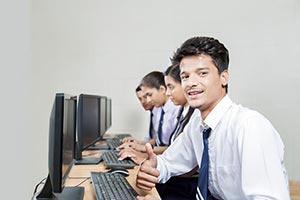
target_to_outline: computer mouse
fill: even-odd
[[[129,176],[129,171],[127,169],[123,168],[113,168],[108,171],[106,172],[111,173],[118,173],[123,175],[124,176]]]

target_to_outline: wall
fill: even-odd
[[[41,176],[41,174],[35,174],[34,167],[38,170],[43,170],[44,165],[39,166],[38,162],[34,159],[45,155],[46,149],[42,147],[40,156],[36,154],[37,150],[33,148],[32,144],[40,142],[34,138],[36,134],[33,130],[35,118],[31,112],[34,108],[31,101],[34,94],[33,90],[31,57],[30,24],[30,2],[27,0],[11,0],[5,2],[1,0],[0,7],[0,22],[1,26],[0,49],[0,65],[1,69],[0,78],[0,83],[1,99],[0,110],[1,132],[0,130],[1,142],[0,148],[1,156],[1,168],[0,172],[1,182],[1,193],[2,199],[29,199],[34,189],[34,185]]]
[[[230,50],[230,74],[229,95],[237,102],[259,111],[272,121],[284,141],[286,148],[286,165],[290,178],[300,179],[300,160],[296,156],[299,149],[300,135],[295,127],[299,121],[300,110],[297,104],[300,100],[299,94],[300,78],[298,65],[300,25],[300,0],[287,0],[243,1],[231,0],[222,2],[216,1],[189,1],[175,2],[170,0],[164,1],[111,1],[91,0],[87,1],[73,0],[22,1],[21,5],[10,3],[0,20],[9,19],[9,24],[4,26],[4,34],[1,38],[5,44],[0,49],[7,54],[1,67],[8,65],[13,66],[3,76],[2,90],[9,94],[14,100],[2,98],[5,103],[0,105],[10,117],[5,129],[12,133],[10,140],[18,138],[22,132],[21,140],[16,142],[17,147],[13,152],[20,153],[19,148],[28,156],[21,161],[27,170],[26,174],[27,182],[26,196],[32,191],[35,184],[47,175],[47,155],[49,116],[55,92],[98,94],[110,96],[113,101],[113,125],[110,132],[129,132],[142,139],[147,130],[147,113],[142,110],[133,91],[143,75],[153,70],[164,70],[169,64],[169,58],[174,50],[187,38],[197,35],[205,35],[219,38]],[[12,111],[5,104],[15,103],[24,109],[22,112]],[[16,115],[23,120],[20,126],[13,126]],[[15,158],[10,154],[5,156],[6,160]],[[23,103],[17,103],[20,96]],[[7,87],[7,82],[14,83]],[[15,12],[17,7],[21,12]]]

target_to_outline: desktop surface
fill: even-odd
[[[98,163],[100,164],[94,165],[74,165],[71,170],[65,184],[67,186],[76,186],[80,183],[80,186],[84,187],[85,191],[84,196],[84,200],[97,200],[96,196],[90,177],[91,171],[98,172],[105,172],[109,170],[110,169],[107,169],[103,162]],[[159,199],[159,195],[154,187],[151,191],[145,191],[140,189],[136,187],[136,177],[138,170],[138,166],[136,166],[132,169],[128,169],[130,175],[126,177],[126,178],[132,187],[137,191],[140,196],[144,196],[148,194],[154,195]],[[90,150],[83,152],[83,156],[86,155],[94,156],[95,157],[99,157],[100,155],[101,154],[99,150]]]

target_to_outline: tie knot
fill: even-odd
[[[203,139],[206,139],[210,136],[211,128],[209,127],[203,130]]]

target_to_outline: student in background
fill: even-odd
[[[182,105],[177,117],[178,120],[177,125],[170,138],[170,145],[174,142],[183,131],[187,123],[200,116],[200,111],[190,107],[186,98],[184,95],[184,92],[181,86],[180,70],[178,65],[170,67],[165,71],[165,80],[167,87],[167,91],[166,93],[175,105]],[[180,176],[175,176],[169,179],[166,183],[162,184],[156,184],[156,188],[162,200],[171,200],[194,199],[198,181],[198,175],[197,171],[198,167],[196,167],[188,173],[184,174]],[[178,162],[182,162],[179,159]]]
[[[165,82],[167,86],[167,90],[166,93],[175,105],[180,105],[181,107],[177,117],[177,123],[176,127],[173,132],[170,139],[170,144],[172,144],[177,137],[183,132],[183,130],[187,123],[195,118],[200,116],[200,112],[189,106],[183,90],[181,86],[180,72],[179,65],[168,67],[164,74],[165,74]],[[196,194],[197,182],[198,178],[197,173],[197,167],[188,173],[180,176],[173,177],[164,184],[157,184],[156,187],[157,190],[163,200],[170,199],[174,200],[189,199],[193,199]],[[133,160],[138,164],[145,158],[148,156],[147,153],[142,153],[135,150],[131,148],[122,150],[119,155],[121,160],[129,157]],[[154,147],[152,151],[157,152],[156,147]],[[164,148],[167,149],[167,146]]]
[[[284,145],[278,133],[267,119],[257,112],[236,104],[231,100],[227,94],[229,75],[228,69],[229,59],[228,51],[223,44],[214,38],[204,37],[194,37],[184,42],[174,55],[172,61],[180,64],[182,85],[190,106],[199,109],[202,117],[189,123],[185,130],[163,154],[156,156],[153,152],[150,144],[145,144],[149,159],[142,164],[137,176],[137,186],[148,191],[158,182],[166,182],[170,177],[188,172],[197,165],[199,165],[199,178],[196,199],[228,199],[232,200],[247,199],[290,199],[287,174],[284,164]],[[179,163],[178,160],[185,160]],[[142,196],[137,199],[144,199]]]
[[[140,84],[142,90],[146,96],[147,102],[151,102],[154,106],[162,109],[158,116],[154,120],[158,126],[154,128],[156,133],[155,138],[156,141],[154,146],[160,147],[169,145],[170,136],[175,128],[177,121],[177,117],[180,107],[175,105],[168,97],[166,94],[166,87],[163,73],[158,71],[153,71],[144,76]],[[136,149],[134,150],[145,152],[145,148],[144,145],[137,144],[136,142],[127,142],[118,147],[118,149],[131,148]]]
[[[150,118],[148,134],[144,141],[140,140],[136,140],[135,138],[131,137],[127,137],[122,139],[123,144],[124,143],[129,142],[134,142],[140,144],[146,144],[147,142],[153,145],[155,144],[155,131],[154,127],[158,126],[157,125],[153,119],[156,119],[158,114],[160,113],[161,108],[153,107],[155,106],[151,103],[153,102],[148,102],[145,93],[144,93],[139,85],[136,89],[135,91],[137,97],[145,111],[150,111]]]

